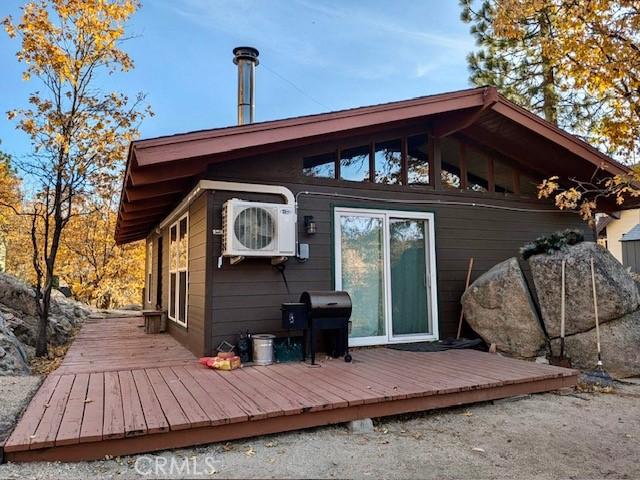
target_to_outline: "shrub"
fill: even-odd
[[[577,244],[584,241],[584,236],[580,231],[568,229],[564,231],[556,232],[546,236],[542,236],[525,245],[520,249],[520,253],[525,260],[534,255],[543,254],[548,254],[562,249],[563,247]]]

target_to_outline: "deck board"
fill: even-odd
[[[104,373],[100,372],[90,374],[81,429],[80,436],[86,442],[102,440],[104,407]]]
[[[127,370],[123,371],[119,371],[118,375],[120,383],[123,409],[123,418],[124,422],[125,436],[143,435],[147,433],[147,427],[143,410],[137,388],[131,371]]]
[[[55,439],[55,445],[61,445],[79,443],[84,412],[85,407],[85,403],[89,380],[89,374],[76,374],[69,396],[57,435]]]
[[[157,398],[169,426],[170,430],[178,430],[190,428],[191,424],[187,416],[173,394],[160,373],[157,369],[147,369],[146,374]]]
[[[38,426],[31,440],[30,449],[43,448],[54,446],[57,433],[61,423],[69,396],[75,379],[75,375],[63,375],[60,379],[56,386],[48,404],[46,404]]]
[[[121,388],[117,371],[109,371],[104,373],[104,403],[103,426],[103,438],[107,439],[112,438],[121,438],[125,436],[124,421],[123,401]]]
[[[258,367],[247,367],[229,372],[211,370],[199,364],[193,355],[167,334],[147,335],[139,327],[141,320],[128,318],[91,321],[84,325],[60,367],[44,381],[4,446],[6,458],[16,461],[84,460],[188,446],[340,422],[360,418],[390,415],[439,408],[520,394],[545,391],[575,385],[577,371],[522,361],[471,350],[454,350],[430,353],[410,352],[382,348],[353,350],[353,363],[324,359],[317,367],[301,362]]]
[[[143,412],[148,433],[154,433],[169,431],[169,424],[165,417],[158,399],[144,370],[133,370],[132,374],[138,393]]]

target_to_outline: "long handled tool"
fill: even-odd
[[[465,292],[468,287],[469,287],[472,269],[473,268],[474,258],[470,256],[469,262],[468,269],[465,286]],[[461,309],[456,339],[460,339],[462,327],[463,318],[464,314],[462,309]]]
[[[566,269],[566,260],[563,257],[561,267],[561,307],[560,330],[560,356],[550,356],[549,360],[550,364],[566,368],[571,368],[571,363],[569,359],[565,357],[565,329],[566,307],[565,309],[566,301],[566,277],[565,273]]]
[[[590,261],[592,286],[593,294],[596,332],[597,354],[597,362],[596,369],[589,372],[585,372],[584,377],[585,381],[602,386],[612,386],[613,380],[604,368],[602,360],[600,335],[598,311],[596,285],[595,281],[594,264],[593,257]]]

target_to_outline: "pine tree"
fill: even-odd
[[[494,19],[499,0],[483,0],[476,9],[474,0],[459,0],[462,10],[461,19],[472,26],[470,30],[476,41],[478,50],[469,54],[467,58],[471,82],[476,85],[495,85],[501,93],[514,102],[542,116],[547,120],[555,124],[559,122],[560,105],[558,91],[560,87],[555,74],[555,66],[544,54],[541,44],[542,40],[553,32],[553,16],[548,10],[521,20],[521,26],[526,32],[522,40],[509,38],[497,34],[494,28]]]

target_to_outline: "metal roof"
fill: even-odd
[[[633,241],[640,240],[640,224],[637,224],[628,232],[622,235],[620,241]]]

